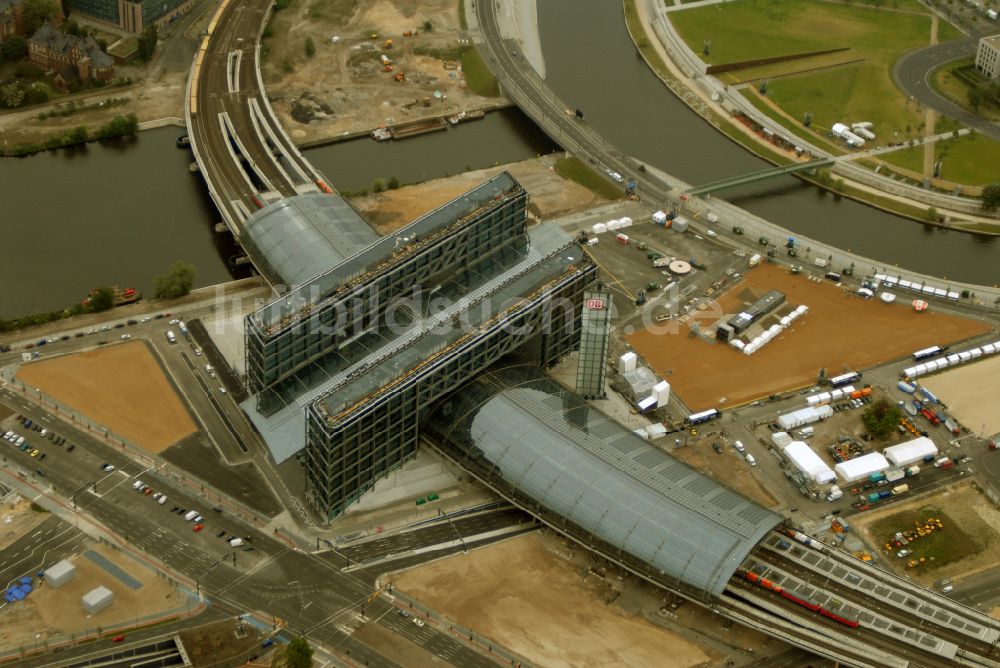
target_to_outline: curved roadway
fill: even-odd
[[[245,218],[266,203],[300,193],[319,191],[315,182],[323,178],[300,154],[274,116],[266,97],[259,69],[260,32],[271,10],[272,0],[229,0],[218,9],[209,28],[211,34],[203,40],[191,72],[186,113],[189,132],[195,156],[216,205],[231,230],[239,238]]]
[[[979,37],[973,36],[912,51],[898,60],[892,70],[892,77],[899,88],[923,105],[952,118],[975,130],[996,140],[1000,140],[1000,125],[987,121],[966,110],[939,94],[930,84],[930,76],[935,69],[949,62],[975,55]]]

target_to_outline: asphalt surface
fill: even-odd
[[[255,0],[251,2],[230,1],[210,38],[201,69],[192,85],[192,91],[197,94],[197,110],[189,119],[189,133],[195,143],[195,155],[218,208],[227,222],[241,226],[246,212],[253,213],[258,207],[255,197],[260,203],[297,194],[297,186],[313,192],[318,191],[312,180],[320,177],[297,152],[276,121],[268,112],[265,100],[266,93],[259,88],[256,73],[257,36],[272,0]],[[293,168],[280,168],[275,155],[285,156],[307,176],[304,180]],[[227,114],[239,143],[232,138],[221,118],[223,114]],[[253,114],[254,103],[261,110],[262,119]],[[272,193],[267,199],[261,195],[266,192]]]
[[[228,512],[218,513],[168,476],[147,469],[115,449],[67,427],[60,427],[3,390],[0,399],[21,413],[39,418],[78,445],[72,453],[45,441],[45,477],[32,474],[39,462],[4,441],[7,471],[25,470],[24,481],[58,498],[70,498],[76,491],[76,505],[143,555],[151,555],[191,582],[190,588],[206,596],[212,606],[234,613],[256,612],[284,623],[291,632],[303,634],[359,662],[374,666],[396,665],[394,660],[353,639],[350,633],[362,623],[377,623],[429,650],[444,661],[463,666],[491,666],[494,661],[427,623],[423,628],[395,614],[391,605],[380,598],[366,603],[373,590],[368,582],[316,556],[299,551],[250,526]],[[137,478],[169,497],[165,506],[131,488]],[[174,507],[202,514],[204,530],[193,532],[194,523],[171,511]],[[246,545],[234,550],[223,538],[242,536]],[[111,473],[100,470],[103,463],[113,464],[117,469]],[[361,606],[365,604],[368,621],[359,619]]]
[[[975,55],[980,36],[976,35],[913,51],[900,58],[893,67],[892,76],[898,87],[920,103],[956,120],[996,140],[1000,140],[1000,126],[977,116],[937,93],[930,84],[931,73],[941,65],[959,59]]]
[[[58,562],[82,551],[93,542],[86,534],[55,516],[49,516],[33,530],[20,537],[16,541],[0,552],[0,587],[5,589],[22,576],[34,577],[39,571],[43,571]]]

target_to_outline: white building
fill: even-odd
[[[1000,34],[988,37],[984,37],[979,40],[975,63],[976,69],[988,79],[996,79],[1000,78]]]

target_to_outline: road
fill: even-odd
[[[305,192],[320,192],[314,182],[322,177],[300,154],[272,114],[259,75],[259,34],[273,3],[269,0],[255,0],[251,2],[231,1],[223,4],[203,56],[196,56],[189,83],[194,102],[187,105],[188,127],[196,159],[218,209],[237,238],[242,232],[242,224],[249,215],[266,203]]]
[[[366,603],[373,590],[368,581],[341,570],[326,559],[299,551],[260,531],[227,512],[219,513],[168,477],[135,462],[116,449],[66,425],[55,429],[78,445],[72,452],[41,440],[48,455],[43,463],[45,476],[33,474],[39,462],[4,441],[5,481],[22,486],[28,484],[58,500],[75,496],[76,506],[113,535],[123,537],[132,550],[177,574],[197,594],[205,596],[213,606],[234,613],[254,612],[264,619],[281,620],[292,633],[300,633],[356,661],[374,666],[393,666],[402,658],[380,654],[391,649],[373,648],[353,639],[352,632],[366,623],[376,623],[435,654],[443,662],[464,666],[492,666],[493,660],[431,624],[421,627],[396,614],[389,603],[381,598]],[[164,506],[131,487],[137,478],[169,497]],[[203,516],[204,530],[193,532],[194,525],[172,510],[195,510]],[[243,537],[245,545],[234,550],[224,538]],[[103,463],[113,464],[117,469],[110,473],[100,470]],[[0,401],[9,404],[11,397],[6,391],[0,394]],[[367,617],[363,620],[359,614],[364,604]],[[14,410],[25,412],[18,403]],[[17,470],[24,472],[18,481]]]
[[[959,59],[975,55],[979,36],[972,36],[916,50],[905,55],[896,62],[892,71],[893,79],[898,87],[921,104],[957,120],[967,126],[996,140],[1000,140],[1000,125],[987,121],[968,111],[936,92],[930,83],[930,77],[933,71],[943,64]]]
[[[16,541],[0,552],[0,587],[5,588],[13,584],[15,579],[25,576],[33,577],[39,572],[66,558],[83,551],[92,541],[86,534],[55,516],[50,516],[30,532],[20,537]]]

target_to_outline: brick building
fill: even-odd
[[[75,76],[82,80],[97,79],[110,82],[114,75],[114,59],[101,50],[97,43],[92,37],[80,38],[60,32],[49,24],[45,24],[28,39],[28,60],[46,69],[58,71],[66,83]]]

